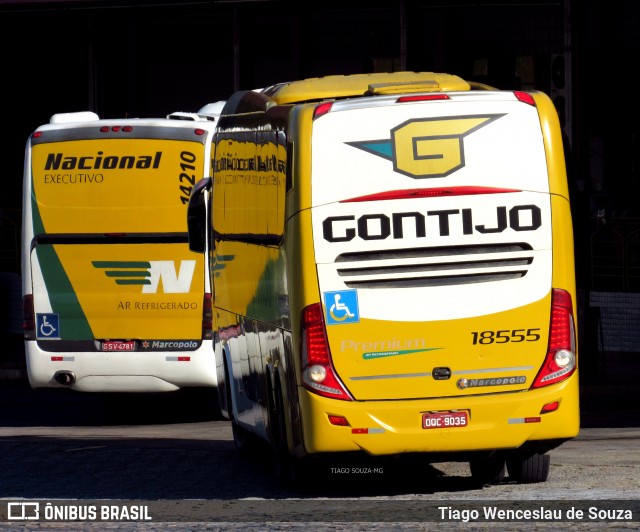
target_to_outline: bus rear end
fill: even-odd
[[[203,255],[188,250],[185,220],[186,207],[193,184],[208,170],[208,147],[214,123],[164,119],[91,120],[55,123],[40,127],[28,141],[25,166],[25,180],[23,281],[26,355],[29,380],[32,387],[65,387],[80,391],[125,392],[170,391],[189,386],[216,386],[211,344],[209,282]]]
[[[297,154],[300,161],[309,160],[311,217],[302,209],[297,215],[313,234],[313,267],[317,269],[320,305],[307,298],[301,314],[300,397],[304,453],[364,450],[373,456],[418,451],[443,459],[469,459],[474,474],[486,480],[501,478],[506,460],[511,477],[527,482],[545,480],[549,467],[548,451],[579,433],[579,414],[572,225],[559,123],[551,101],[545,94],[487,90],[427,91],[404,95],[397,88],[370,98],[347,99],[317,106],[310,129],[311,152]],[[323,328],[327,341],[316,341]]]

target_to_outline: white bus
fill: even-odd
[[[189,252],[185,221],[187,205],[193,185],[209,173],[210,148],[220,104],[210,104],[197,113],[176,113],[160,119],[102,119],[90,112],[58,114],[31,134],[26,145],[24,176],[22,277],[25,350],[28,377],[31,387],[68,388],[84,392],[163,392],[188,387],[216,387],[217,381],[211,341],[211,295],[208,265],[201,254]]]

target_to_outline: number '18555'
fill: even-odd
[[[540,340],[539,328],[531,328],[529,329],[499,330],[495,331],[491,330],[481,331],[472,331],[473,345],[481,344],[482,345],[486,345],[495,343],[522,342],[532,342]]]

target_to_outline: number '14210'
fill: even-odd
[[[533,328],[529,329],[499,330],[495,331],[491,330],[481,331],[472,331],[473,345],[482,344],[484,345],[496,343],[519,342],[525,341],[530,342],[538,341],[540,339],[539,328]]]

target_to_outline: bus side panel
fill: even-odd
[[[554,287],[561,288],[571,293],[574,304],[577,306],[576,294],[574,244],[571,213],[569,201],[566,197],[551,195],[553,219],[553,277],[552,282]]]
[[[228,380],[218,393],[226,406],[226,415],[239,425],[269,441],[268,411],[272,389],[270,382],[282,356],[283,337],[282,328],[289,326],[290,319],[284,255],[281,247],[284,225],[286,149],[283,134],[265,129],[259,132],[217,132],[215,142],[212,217],[214,242],[211,260],[213,295],[216,364],[220,376],[225,375],[224,365],[226,360]]]
[[[228,354],[230,387],[233,399],[233,416],[239,424],[265,435],[265,411],[267,389],[265,367],[274,364],[282,355],[282,326],[289,321],[288,301],[283,267],[284,259],[279,248],[264,247],[240,242],[219,241],[214,252],[214,329],[220,345],[216,347],[217,366],[222,368],[224,354]]]

